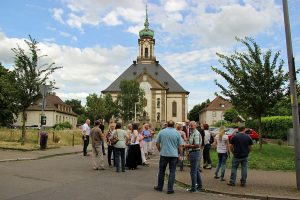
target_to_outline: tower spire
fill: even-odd
[[[146,6],[146,17],[144,25],[147,30],[149,26],[148,18],[148,14],[147,3]]]

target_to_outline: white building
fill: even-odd
[[[140,37],[138,40],[139,50],[139,54],[136,61],[115,80],[109,87],[102,91],[103,94],[111,94],[114,100],[116,100],[117,96],[121,91],[119,87],[122,80],[136,80],[140,83],[140,87],[145,91],[145,96],[147,104],[144,108],[144,110],[149,118],[151,124],[158,124],[171,120],[178,122],[184,121],[187,119],[188,107],[188,96],[189,92],[183,89],[181,85],[160,65],[155,56],[154,45],[155,47],[154,31],[149,28],[148,16],[146,11],[146,19],[144,24],[145,28],[138,33]]]
[[[72,111],[72,107],[64,103],[59,97],[54,94],[48,94],[45,98],[46,106],[45,104],[44,114],[46,117],[46,123],[45,127],[52,127],[56,124],[58,123],[62,123],[68,121],[75,129],[77,122],[77,114]],[[37,100],[39,101],[34,102],[31,106],[27,108],[26,113],[26,117],[27,119],[25,125],[26,126],[40,125],[41,123],[42,108],[41,107],[42,103],[42,99]],[[22,113],[19,113],[16,123],[13,125],[18,126],[22,126]]]

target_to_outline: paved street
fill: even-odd
[[[216,200],[239,199],[220,195],[205,193],[197,193],[191,194],[186,192],[185,189],[178,186],[175,187],[175,194],[169,195],[164,192],[157,192],[152,189],[156,182],[157,168],[156,159],[152,160],[151,167],[139,167],[139,169],[134,171],[127,171],[124,173],[116,173],[113,168],[102,171],[93,171],[91,168],[91,157],[84,157],[80,154],[75,154],[36,160],[5,162],[0,162],[0,175],[1,179],[0,186],[0,200],[13,199],[75,199],[111,199],[165,199],[185,199],[194,200],[202,198]]]

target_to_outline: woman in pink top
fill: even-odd
[[[180,135],[182,140],[182,146],[184,147],[184,145],[186,144],[187,140],[186,133],[183,131],[183,127],[181,123],[176,123],[176,129]],[[180,171],[183,171],[183,160],[179,160]],[[182,154],[183,158],[185,154],[185,148],[184,148],[183,149],[183,156]]]

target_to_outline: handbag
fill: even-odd
[[[112,137],[111,142],[112,145],[116,144],[119,140],[118,135],[116,130],[116,134]]]

